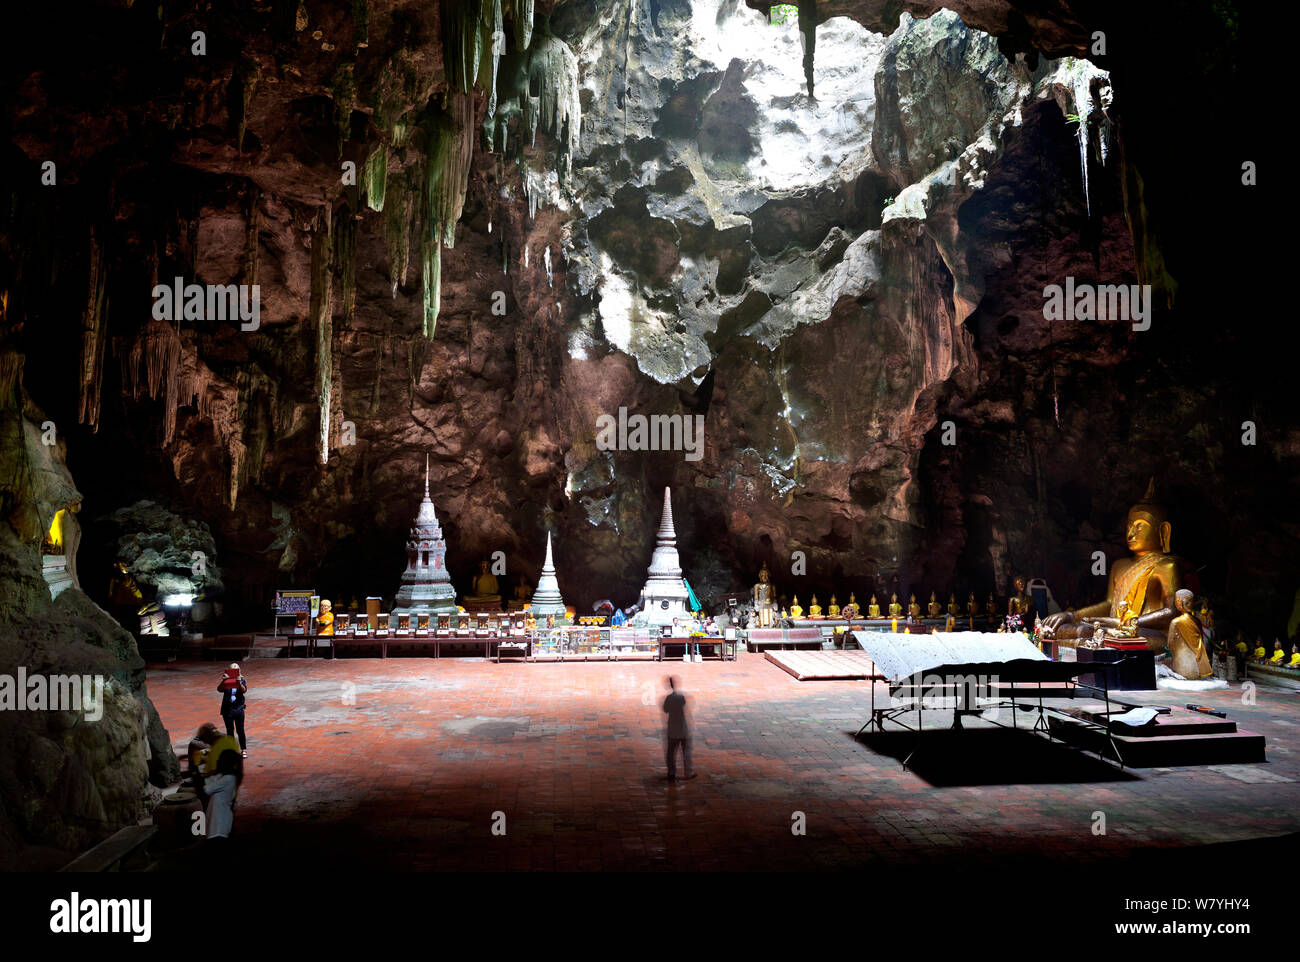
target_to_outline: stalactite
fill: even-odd
[[[447,110],[437,112],[428,118],[420,253],[422,270],[424,323],[424,335],[432,339],[440,306],[441,246],[454,247],[456,225],[461,215],[468,186],[468,175],[473,153],[474,105],[473,95],[451,93],[448,98]]]
[[[341,309],[345,325],[350,323],[353,317],[355,305],[355,263],[356,241],[356,218],[346,204],[340,212],[334,231],[335,265],[341,277]]]
[[[364,48],[368,46],[369,34],[370,6],[369,0],[353,0],[354,45],[359,48]]]
[[[808,94],[810,98],[814,97],[814,67],[815,39],[817,20],[817,9],[816,0],[798,0],[798,26],[801,36],[803,52],[803,64]]]
[[[389,154],[387,145],[380,142],[367,158],[363,171],[363,183],[366,204],[373,210],[383,212],[386,195]]]
[[[581,109],[578,91],[578,63],[573,51],[560,39],[548,33],[537,37],[529,53],[528,66],[528,91],[524,105],[524,116],[529,142],[534,144],[538,127],[544,130],[559,144],[559,168],[567,180],[578,144],[581,126]]]
[[[320,424],[319,439],[321,464],[328,463],[330,432],[330,419],[332,395],[332,316],[331,251],[331,208],[326,204],[318,211],[313,230],[311,268],[311,289],[309,311],[310,319],[317,331],[316,372],[316,389],[320,410]]]
[[[390,198],[385,211],[384,226],[384,233],[389,265],[389,275],[393,297],[395,298],[399,285],[404,283],[409,265],[409,223],[412,211],[412,198],[410,193],[399,184],[394,197]]]
[[[246,241],[243,268],[243,282],[250,285],[257,285],[260,217],[258,203],[260,192],[256,184],[249,182],[246,198]],[[156,263],[154,269],[156,275]]]
[[[425,178],[425,205],[426,223],[447,247],[454,247],[455,228],[463,209],[473,152],[474,97],[467,94],[451,94],[447,99],[447,109],[436,113],[428,119]]]
[[[479,74],[480,60],[483,53],[483,39],[480,27],[480,9],[482,0],[443,0],[441,7],[443,58],[445,74],[448,84],[454,89],[467,93],[471,91]]]
[[[89,276],[87,296],[82,316],[82,339],[80,365],[80,389],[79,422],[89,426],[97,432],[101,397],[101,383],[104,351],[106,342],[106,269],[103,250],[92,226],[89,247]]]
[[[504,38],[501,0],[482,0],[482,6],[480,10],[481,57],[476,84],[486,92],[486,106],[485,125],[490,124],[496,112],[497,102],[497,92],[496,79],[500,55],[503,51],[496,38]]]
[[[436,237],[432,237],[422,232],[421,247],[422,281],[423,295],[423,331],[426,338],[433,339],[440,307],[441,261],[441,243]]]
[[[334,103],[335,121],[338,134],[338,156],[342,156],[344,143],[350,138],[351,117],[356,95],[356,88],[353,63],[345,62],[339,66],[331,82],[331,89]]]
[[[253,58],[245,56],[241,58],[232,75],[231,86],[228,100],[229,106],[236,129],[235,133],[237,152],[242,153],[249,107],[260,78],[260,64]]]
[[[511,14],[514,30],[516,50],[521,53],[528,49],[531,42],[534,18],[534,0],[504,0],[503,10]]]

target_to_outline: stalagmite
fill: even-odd
[[[331,258],[331,207],[327,203],[319,209],[313,229],[311,266],[311,288],[309,316],[317,331],[316,374],[316,388],[320,410],[319,442],[321,464],[327,464],[329,453],[333,366],[332,355],[332,311]]]
[[[543,259],[548,282],[548,287],[553,287],[553,275],[552,271],[550,250],[549,245],[544,250],[544,255]]]
[[[480,38],[481,56],[476,84],[486,92],[485,130],[490,130],[497,107],[497,93],[496,78],[500,54],[504,52],[496,39],[504,37],[501,0],[483,0],[480,12]]]
[[[90,235],[89,256],[89,278],[87,296],[82,316],[82,340],[80,364],[80,389],[79,422],[90,426],[93,432],[98,430],[103,359],[106,342],[105,320],[106,292],[106,271],[103,252],[92,227]]]
[[[437,319],[440,309],[441,255],[441,245],[438,239],[425,235],[421,239],[421,253],[423,300],[423,332],[426,337],[432,339],[435,333]]]

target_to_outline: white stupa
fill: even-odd
[[[663,511],[655,548],[651,559],[647,581],[641,593],[642,612],[647,622],[653,625],[668,625],[676,618],[689,618],[688,603],[689,593],[685,583],[675,542],[675,534],[671,506],[671,489],[666,487]]]
[[[544,617],[549,615],[562,616],[566,614],[566,608],[559,589],[555,568],[553,563],[551,534],[548,532],[545,560],[541,572],[536,589],[533,593],[531,603],[531,611],[534,616]]]

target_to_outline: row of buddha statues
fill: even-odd
[[[1131,556],[1114,561],[1110,567],[1106,598],[1088,606],[1051,613],[1038,622],[1040,637],[1063,649],[1117,642],[1128,645],[1144,643],[1149,650],[1170,657],[1172,670],[1184,678],[1205,678],[1211,671],[1205,642],[1208,626],[1202,622],[1213,616],[1203,608],[1199,618],[1193,609],[1195,595],[1183,585],[1180,560],[1171,552],[1172,528],[1166,508],[1156,500],[1154,477],[1143,498],[1128,511],[1125,523],[1125,540]],[[770,624],[774,593],[765,568],[753,590],[753,601],[761,623],[766,612]],[[1019,578],[1006,613],[1024,618],[1036,609]],[[950,596],[947,614],[971,617],[975,611],[973,595],[967,599],[966,611],[957,611],[956,599]],[[888,618],[902,618],[904,611],[895,594],[888,607]],[[923,616],[921,607],[913,596],[905,612],[915,619]],[[924,615],[937,616],[941,610],[933,594]],[[873,600],[867,611],[867,617],[881,617],[879,605]],[[796,600],[789,613],[793,618],[804,615]],[[985,614],[994,614],[994,605],[985,604]]]
[[[835,593],[831,594],[829,605],[824,610],[814,592],[807,610],[803,607],[796,593],[787,608],[783,599],[778,603],[765,563],[751,592],[758,626],[769,626],[779,619],[805,620],[914,619],[931,618],[994,619],[999,617],[1000,609],[991,591],[983,605],[977,601],[974,591],[970,592],[964,605],[958,603],[955,593],[951,593],[946,606],[940,603],[935,592],[931,592],[928,604],[923,608],[913,593],[906,608],[901,604],[895,591],[886,607],[880,604],[877,596],[873,594],[865,608],[856,601],[856,592],[850,592],[848,603],[841,607]],[[1028,615],[1034,603],[1024,589],[1024,579],[1016,578],[1016,593],[1008,601],[1007,614]]]

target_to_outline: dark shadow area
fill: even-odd
[[[865,733],[855,738],[874,752],[902,761],[911,754],[907,768],[934,787],[1028,784],[1071,784],[1136,781],[1139,777],[1097,758],[1028,730],[1033,715],[1023,713],[1027,727],[1023,730],[969,727],[956,731],[945,728],[926,729],[921,735],[905,731]]]

